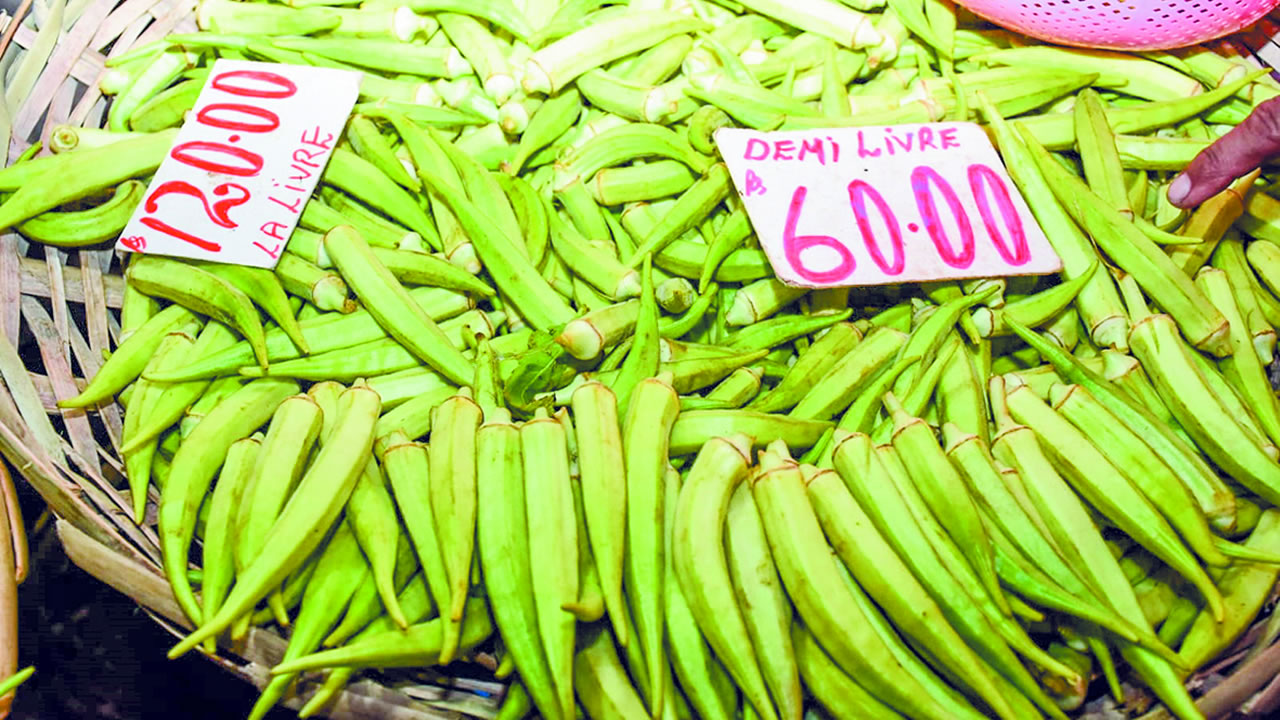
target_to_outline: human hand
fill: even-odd
[[[1236,179],[1258,168],[1271,159],[1280,155],[1280,96],[1266,101],[1257,106],[1245,121],[1202,151],[1170,185],[1168,195],[1170,202],[1176,206],[1184,208],[1194,207],[1222,191]]]

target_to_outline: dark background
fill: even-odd
[[[37,672],[18,691],[11,716],[13,720],[217,720],[245,717],[256,698],[256,689],[195,653],[170,662],[164,655],[175,639],[126,597],[73,565],[63,552],[51,521],[34,530],[45,507],[39,496],[14,472],[31,546],[30,575],[19,588],[19,667],[34,665]],[[281,708],[268,716],[269,720],[292,720],[297,714]]]

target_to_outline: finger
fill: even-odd
[[[1280,155],[1280,98],[1274,98],[1259,105],[1245,121],[1201,152],[1171,184],[1168,195],[1170,202],[1179,207],[1188,208],[1198,205],[1227,187],[1233,180],[1258,167],[1274,156]]]

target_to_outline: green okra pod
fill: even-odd
[[[382,210],[429,241],[439,237],[430,219],[409,193],[397,185],[375,166],[354,153],[336,146],[323,175],[324,181]],[[332,228],[314,228],[326,232]]]
[[[413,301],[405,289],[376,257],[359,233],[347,226],[339,226],[325,235],[325,247],[370,313],[387,332],[411,350],[414,354],[452,380],[460,384],[468,382],[475,376],[469,361],[447,339],[429,315]]]
[[[526,92],[554,94],[585,72],[614,60],[648,48],[672,36],[696,31],[707,27],[700,19],[664,10],[627,12],[593,24],[539,49],[528,61],[522,83]]]
[[[129,179],[151,174],[169,152],[177,130],[170,129],[142,135],[136,138],[74,153],[51,156],[13,165],[0,172],[0,190],[14,191],[0,206],[0,228],[14,227],[50,209],[92,195]]]

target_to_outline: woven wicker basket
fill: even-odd
[[[72,562],[133,600],[176,637],[191,629],[162,575],[154,512],[141,527],[130,520],[130,503],[119,452],[123,412],[115,405],[92,411],[57,409],[56,401],[76,395],[118,340],[123,284],[119,259],[110,248],[67,251],[28,243],[16,233],[0,234],[0,452],[42,496],[57,517],[58,534]],[[0,12],[0,78],[13,61],[35,68],[28,100],[13,113],[5,164],[47,137],[56,125],[101,126],[108,103],[97,87],[107,59],[175,32],[195,32],[195,0],[59,0],[46,6],[25,0],[12,17]],[[498,682],[448,677],[430,671],[354,682],[329,709],[329,717],[342,719],[421,720],[428,718],[494,717],[505,686]],[[1280,712],[1280,643],[1261,650],[1254,646],[1267,634],[1268,611],[1220,660],[1190,680],[1194,688],[1207,689],[1199,702],[1209,717],[1273,717]],[[261,628],[252,630],[242,644],[209,660],[259,688],[269,679],[268,669],[282,656],[287,641],[278,634]],[[41,43],[38,29],[51,18],[50,6],[63,4],[62,31],[54,44]],[[1083,718],[1101,720],[1127,716],[1094,702]],[[307,700],[310,689],[305,680],[285,705],[296,708]],[[1169,717],[1159,709],[1145,718]]]
[[[57,529],[70,559],[84,570],[133,599],[159,623],[179,637],[190,629],[163,576],[154,517],[140,527],[129,518],[126,486],[118,451],[123,418],[118,405],[91,412],[57,410],[56,401],[75,395],[117,341],[123,284],[119,260],[111,249],[67,251],[28,244],[20,235],[0,234],[0,451],[40,494],[58,518]],[[175,32],[195,31],[194,0],[71,0],[65,3],[62,30],[56,42],[42,52],[37,29],[49,19],[49,11],[26,0],[13,16],[5,17],[0,47],[6,62],[29,63],[37,70],[28,100],[11,115],[12,138],[5,150],[6,164],[60,125],[101,126],[107,104],[97,85],[107,59]],[[351,685],[328,711],[332,718],[408,720],[494,716],[504,685],[497,683],[422,673],[381,684],[366,680]],[[287,642],[279,635],[256,628],[241,646],[211,660],[259,688],[266,684],[270,666],[279,661]],[[297,708],[308,698],[306,682],[285,704]]]

